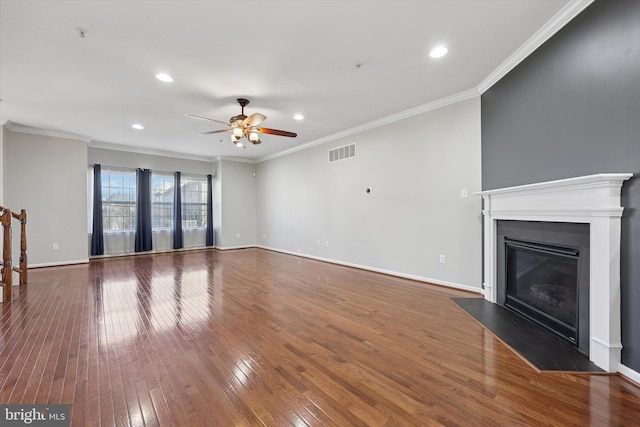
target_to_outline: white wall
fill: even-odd
[[[220,183],[220,203],[221,209],[220,226],[221,230],[218,234],[217,246],[224,249],[247,246],[252,246],[256,244],[256,181],[254,164],[221,159],[216,180]]]
[[[4,166],[5,160],[4,151],[3,146],[4,148],[4,141],[5,129],[3,124],[0,128],[0,206],[4,206],[3,194],[4,176]],[[2,260],[4,247],[3,243],[2,228],[0,225],[0,258]]]
[[[82,262],[87,260],[87,205],[86,201],[87,171],[87,142],[75,140],[6,131],[4,141],[4,204],[17,213],[23,208],[27,210],[27,250],[29,267],[62,263]],[[19,226],[14,220],[13,239],[14,256],[19,250]],[[60,250],[53,250],[53,243],[58,243]]]
[[[0,206],[4,206],[3,203],[3,199],[4,177],[4,164],[5,160],[4,151],[3,146],[4,148],[4,141],[5,129],[3,124],[0,128]],[[2,246],[0,242],[0,249]]]
[[[481,200],[470,193],[481,190],[480,98],[466,101],[261,163],[257,165],[257,243],[262,246],[389,272],[434,282],[478,290],[481,284]],[[357,157],[328,164],[328,149],[357,143]],[[459,194],[464,187],[470,196],[463,200]],[[446,264],[439,264],[439,254],[446,255]],[[372,187],[372,193],[365,194],[365,187]]]

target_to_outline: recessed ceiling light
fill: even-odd
[[[304,118],[305,117],[301,114],[297,114],[293,116],[293,119],[298,120],[303,120]]]
[[[136,124],[138,123],[134,124],[131,127],[138,130],[143,130],[144,128],[145,127],[140,124]]]
[[[163,73],[160,73],[155,76],[158,80],[165,82],[173,82],[173,78],[167,74]]]
[[[438,58],[442,57],[447,54],[448,50],[446,47],[442,46],[438,46],[433,49],[429,52],[430,57],[434,58]]]

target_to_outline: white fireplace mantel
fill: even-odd
[[[589,359],[607,372],[616,372],[619,367],[621,350],[620,313],[620,227],[623,210],[620,201],[621,188],[624,182],[632,177],[632,173],[605,173],[599,174],[498,189],[474,193],[483,197],[484,232],[484,298],[495,303],[497,298],[497,220],[508,220],[584,223],[590,224],[590,301],[589,314],[590,322]]]

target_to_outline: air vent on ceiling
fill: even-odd
[[[351,158],[356,156],[356,143],[340,147],[329,150],[329,162],[333,162],[346,159]]]

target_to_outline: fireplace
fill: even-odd
[[[498,220],[497,225],[498,253],[497,258],[498,277],[497,286],[497,303],[550,330],[579,348],[583,353],[588,354],[589,338],[589,224],[528,221]]]
[[[483,285],[485,299],[498,304],[506,272],[504,266],[498,266],[501,251],[507,251],[504,241],[498,237],[498,225],[503,222],[562,224],[582,225],[588,227],[588,256],[579,245],[576,297],[576,344],[599,367],[609,372],[618,372],[621,352],[620,309],[620,222],[623,212],[620,196],[623,183],[631,177],[632,173],[605,173],[485,191],[478,193],[483,199],[484,226],[483,231],[484,253],[484,274]],[[572,244],[543,241],[536,230],[532,238],[510,237],[516,244],[525,243],[523,250],[527,255],[537,251],[528,245],[559,248],[558,254],[565,254],[576,246]],[[543,300],[550,288],[537,286],[535,290]],[[583,255],[589,261],[585,272],[581,272],[580,266],[583,262]],[[583,286],[580,274],[588,276],[587,284]],[[520,262],[536,263],[531,258]],[[503,296],[506,302],[506,290]],[[585,324],[589,329],[583,330]],[[552,236],[558,233],[551,231]]]

